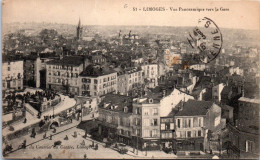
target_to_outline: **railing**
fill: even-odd
[[[31,104],[26,103],[24,104],[25,106],[26,111],[27,111],[33,116],[37,115],[38,113],[39,112],[30,105]]]

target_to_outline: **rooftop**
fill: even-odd
[[[110,74],[112,73],[116,73],[116,71],[112,69],[105,67],[98,66],[92,65],[88,65],[84,70],[84,71],[80,73],[80,76],[92,77],[96,77]]]
[[[237,100],[251,103],[255,103],[260,104],[260,99],[256,99],[244,97],[241,97]]]
[[[200,101],[189,99],[191,100],[189,100],[185,103],[183,105],[182,110],[181,110],[175,115],[178,116],[192,116],[207,115],[205,114],[209,111],[207,110],[215,103],[208,101]]]
[[[103,99],[99,105],[99,109],[100,108],[108,110],[112,110],[116,112],[124,112],[124,107],[127,107],[128,109],[128,113],[131,113],[132,111],[132,98],[128,96],[116,94],[106,94]]]
[[[47,64],[58,65],[65,65],[78,66],[82,64],[83,64],[84,58],[80,56],[67,56],[65,57],[61,58],[63,59],[58,59],[47,62]]]

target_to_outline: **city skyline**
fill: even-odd
[[[16,0],[18,1],[9,1],[3,3],[3,24],[16,22],[27,23],[34,22],[39,23],[43,22],[47,23],[70,24],[77,24],[80,17],[82,25],[92,25],[141,26],[169,26],[184,27],[195,26],[199,18],[210,17],[221,28],[233,28],[238,29],[259,30],[259,6],[254,1],[245,3],[243,2],[236,3],[232,2],[220,2],[216,1],[209,3],[205,1],[197,4],[193,1],[187,2],[178,2],[178,6],[174,6],[174,2],[167,1],[161,2],[152,2],[145,4],[145,0],[138,3],[134,1],[115,1],[112,3],[108,1],[104,0],[98,2],[90,0],[83,0],[71,1],[67,0],[63,1],[61,6],[61,1],[44,1],[40,0],[34,1],[30,0],[24,1]],[[194,11],[170,11],[170,7],[180,9],[179,6],[183,9],[194,8],[221,8],[229,9],[229,11],[206,11],[202,12]],[[166,11],[144,11],[143,7],[163,7],[169,9]],[[133,11],[133,6],[142,10],[140,11]]]

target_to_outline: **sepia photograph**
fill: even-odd
[[[1,86],[2,92],[2,131],[2,158],[7,159],[259,159],[260,75],[260,2],[246,0],[216,1],[176,0],[2,0],[2,32],[1,39],[2,81]]]

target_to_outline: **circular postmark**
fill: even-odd
[[[208,63],[215,59],[219,54],[221,50],[223,41],[222,35],[220,30],[214,21],[206,17],[203,18],[198,20],[198,24],[197,26],[193,28],[192,32],[189,32],[188,38],[187,39],[189,43],[189,45],[199,53],[199,60],[204,63]]]

